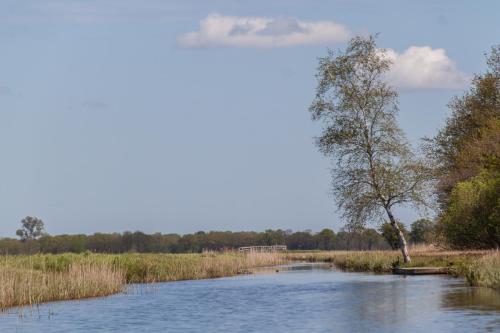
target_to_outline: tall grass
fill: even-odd
[[[290,252],[285,255],[288,260],[299,260],[313,262],[332,262],[339,268],[352,271],[361,271],[390,272],[393,267],[421,267],[428,266],[449,267],[462,265],[493,252],[489,251],[446,251],[428,247],[424,248],[416,248],[410,252],[412,260],[411,263],[403,264],[401,255],[399,251],[329,251],[307,252]]]
[[[331,262],[338,268],[349,271],[387,273],[391,272],[393,267],[447,267],[450,273],[454,275],[466,278],[470,285],[488,287],[500,290],[500,252],[496,251],[448,251],[429,246],[424,247],[414,247],[410,253],[412,259],[411,263],[403,264],[402,258],[399,251],[330,251],[308,252],[291,252],[286,254],[286,259],[292,261],[327,262]]]
[[[396,262],[399,256],[397,252],[389,251],[331,251],[327,252],[296,253],[292,252],[286,255],[287,259],[294,261],[298,260],[312,262],[331,262],[338,268],[349,271],[368,272],[368,271],[382,273],[391,271],[393,262]]]
[[[284,258],[276,253],[204,253],[202,254],[124,254],[120,255],[90,254],[35,255],[29,256],[5,256],[0,258],[0,309],[21,305],[30,305],[50,301],[73,299],[110,295],[122,291],[125,283],[170,281],[181,280],[214,278],[235,275],[254,267],[276,265],[284,262]]]
[[[464,274],[468,281],[471,285],[489,287],[495,289],[500,290],[500,252],[497,251],[490,254],[484,256],[475,261],[471,262],[464,270]]]
[[[230,252],[222,253],[211,252],[199,254],[141,254],[109,255],[99,256],[104,260],[110,263],[114,266],[125,269],[127,282],[151,282],[185,280],[215,278],[235,275],[254,267],[277,265],[285,261],[278,253],[258,253],[254,252],[245,254]]]
[[[317,251],[313,252],[267,253],[238,253],[234,252],[220,253],[185,254],[122,254],[118,255],[96,254],[71,254],[53,255],[7,256],[0,257],[0,310],[13,306],[30,305],[50,301],[74,299],[109,295],[122,291],[126,283],[138,283],[213,278],[236,275],[255,267],[272,266],[292,261],[331,262],[341,269],[353,271],[368,271],[382,273],[390,272],[394,266],[403,265],[399,251]],[[454,274],[465,277],[470,284],[500,289],[500,252],[489,251],[445,251],[428,248],[413,248],[411,266],[432,266],[449,267]]]
[[[7,266],[3,265],[0,269],[0,309],[21,305],[32,305],[42,302],[103,296],[119,292],[123,289],[124,279],[124,275],[122,271],[101,263],[76,263],[69,265],[68,270],[63,272],[51,271],[43,271],[30,268],[17,267],[9,265]]]

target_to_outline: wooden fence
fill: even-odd
[[[239,247],[238,250],[242,252],[273,252],[284,251],[288,250],[286,245],[274,245],[272,246],[255,246]]]

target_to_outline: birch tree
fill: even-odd
[[[339,209],[348,224],[362,226],[371,221],[388,219],[397,235],[404,262],[410,262],[407,243],[403,233],[394,214],[394,206],[410,204],[419,207],[426,204],[426,196],[428,184],[430,178],[429,169],[423,162],[417,159],[396,120],[398,109],[398,93],[383,80],[392,63],[383,50],[377,48],[374,37],[353,37],[345,51],[329,51],[327,56],[319,59],[319,65],[317,75],[318,83],[315,98],[309,109],[313,120],[321,122],[323,126],[322,134],[317,138],[317,144],[321,152],[333,159],[332,178],[332,190]]]

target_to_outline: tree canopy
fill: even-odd
[[[36,239],[42,236],[44,232],[44,224],[42,220],[36,217],[27,216],[21,220],[21,228],[16,231],[16,235],[20,237],[22,241],[24,241]]]
[[[147,234],[139,231],[118,233],[97,233],[90,235],[45,235],[27,242],[14,239],[0,239],[0,254],[55,253],[73,252],[78,253],[86,251],[108,253],[123,253],[127,252],[152,253],[183,253],[224,250],[234,250],[241,246],[274,245],[286,245],[289,250],[382,250],[390,248],[385,239],[374,229],[349,230],[341,230],[337,233],[330,229],[324,229],[317,233],[308,231],[274,230],[270,229],[262,232],[244,231],[236,232],[222,231],[198,232],[184,235],[155,233]]]
[[[426,197],[430,176],[430,168],[416,157],[396,121],[398,109],[398,94],[383,78],[390,68],[391,62],[383,49],[377,48],[374,37],[353,37],[345,51],[329,51],[326,57],[320,58],[317,76],[318,84],[315,97],[310,109],[313,120],[323,122],[323,132],[316,141],[320,151],[334,160],[332,175],[332,188],[335,199],[347,223],[364,226],[367,222],[387,217],[398,235],[405,262],[409,260],[405,239],[396,222],[392,209],[396,205],[412,204],[420,207],[428,202]]]
[[[441,237],[449,246],[461,248],[483,248],[500,247],[500,45],[493,47],[487,61],[488,68],[484,74],[475,75],[470,89],[461,96],[454,98],[449,105],[452,112],[445,125],[434,138],[428,141],[428,153],[435,161],[438,181],[436,190],[440,206],[438,225]]]

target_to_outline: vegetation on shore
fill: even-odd
[[[338,268],[346,271],[390,273],[393,267],[420,267],[429,266],[448,267],[452,274],[467,279],[468,283],[474,286],[487,287],[500,290],[500,251],[444,251],[429,247],[417,247],[412,249],[413,259],[411,263],[404,264],[399,251],[311,251],[276,253],[240,253],[234,252],[190,254],[70,254],[51,255],[41,254],[26,256],[4,256],[0,258],[0,311],[12,306],[31,305],[51,301],[75,299],[110,295],[123,291],[127,283],[144,283],[224,277],[248,272],[252,268],[277,265],[294,261],[321,262],[330,262]]]
[[[319,121],[324,127],[316,142],[320,151],[332,160],[332,193],[346,223],[350,228],[364,228],[369,223],[379,220],[384,223],[381,230],[393,249],[400,248],[404,263],[411,262],[404,225],[394,215],[394,207],[400,205],[411,205],[415,207],[432,208],[438,203],[437,216],[433,224],[420,221],[421,230],[419,234],[449,248],[462,250],[467,249],[498,249],[500,245],[500,45],[493,46],[486,60],[487,69],[484,73],[474,75],[469,89],[460,96],[454,97],[449,104],[451,114],[444,125],[433,138],[427,138],[423,146],[426,157],[411,147],[397,123],[398,93],[387,80],[386,74],[391,68],[392,62],[376,44],[374,37],[357,37],[351,39],[345,50],[329,51],[327,56],[320,58],[316,75],[318,82],[315,96],[309,110],[314,121]]]
[[[486,287],[500,290],[500,252],[496,251],[454,251],[438,250],[430,246],[425,247],[417,247],[411,250],[412,256],[412,263],[403,263],[400,252],[396,251],[342,251],[290,252],[284,255],[286,259],[292,261],[323,262],[331,262],[338,268],[346,271],[363,272],[390,273],[394,267],[445,267],[449,268],[450,273],[456,276],[465,278],[470,285]]]
[[[472,285],[492,288],[500,291],[500,252],[496,251],[478,258],[478,260],[470,262],[465,268],[463,272],[468,282]]]
[[[437,220],[437,229],[440,243],[452,248],[459,249],[481,248],[488,249],[500,247],[500,53],[500,45],[495,45],[486,59],[488,69],[483,73],[474,75],[469,89],[460,96],[453,98],[449,105],[451,112],[444,127],[440,129],[435,137],[427,140],[427,153],[433,161],[437,182],[435,190],[440,208]]]
[[[38,304],[43,302],[104,296],[117,293],[123,290],[125,279],[124,271],[103,262],[88,260],[67,261],[61,257],[46,260],[34,257],[4,257],[0,266],[0,310],[13,306]]]
[[[46,255],[42,254],[27,256],[4,256],[0,258],[0,310],[13,306],[30,305],[45,302],[61,300],[77,299],[110,295],[122,291],[126,283],[154,282],[214,278],[235,275],[255,267],[276,265],[282,263],[284,258],[276,253],[257,253],[243,254],[233,253],[171,254],[125,254],[117,255],[95,254],[74,254]]]

